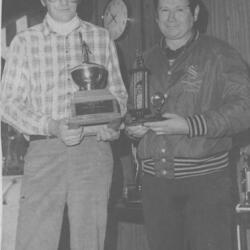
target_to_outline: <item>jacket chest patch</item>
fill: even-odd
[[[202,82],[202,76],[200,72],[198,70],[198,66],[192,65],[186,68],[184,75],[181,80],[181,83],[184,89],[184,91],[191,92],[197,92],[200,90]]]

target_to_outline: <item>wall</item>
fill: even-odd
[[[204,0],[210,12],[210,22],[208,30],[208,33],[212,34],[218,37],[227,41],[237,49],[242,55],[246,61],[250,64],[250,0],[223,0],[218,1],[214,0]]]

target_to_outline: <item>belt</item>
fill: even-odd
[[[58,137],[52,135],[52,136],[38,135],[30,135],[30,141],[42,140],[49,139],[54,139]]]

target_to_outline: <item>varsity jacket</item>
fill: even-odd
[[[189,126],[189,135],[157,135],[151,130],[140,140],[138,148],[138,155],[142,162],[144,172],[155,175],[162,176],[169,178],[182,178],[213,173],[213,172],[220,171],[228,166],[228,153],[232,146],[232,137],[233,135],[250,127],[250,81],[247,66],[237,51],[224,42],[212,37],[198,34],[194,40],[175,60],[171,65],[163,41],[163,40],[144,54],[145,67],[149,69],[150,96],[157,92],[163,93],[166,98],[162,112],[174,113],[186,118]]]

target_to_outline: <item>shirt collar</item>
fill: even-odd
[[[48,19],[47,15],[46,15],[43,21],[42,30],[43,34],[46,36],[50,35],[52,33],[56,33],[56,32],[52,30],[48,23],[47,17]],[[80,21],[78,23],[80,24],[73,30],[77,30],[80,26],[81,20],[77,15],[77,19]]]

